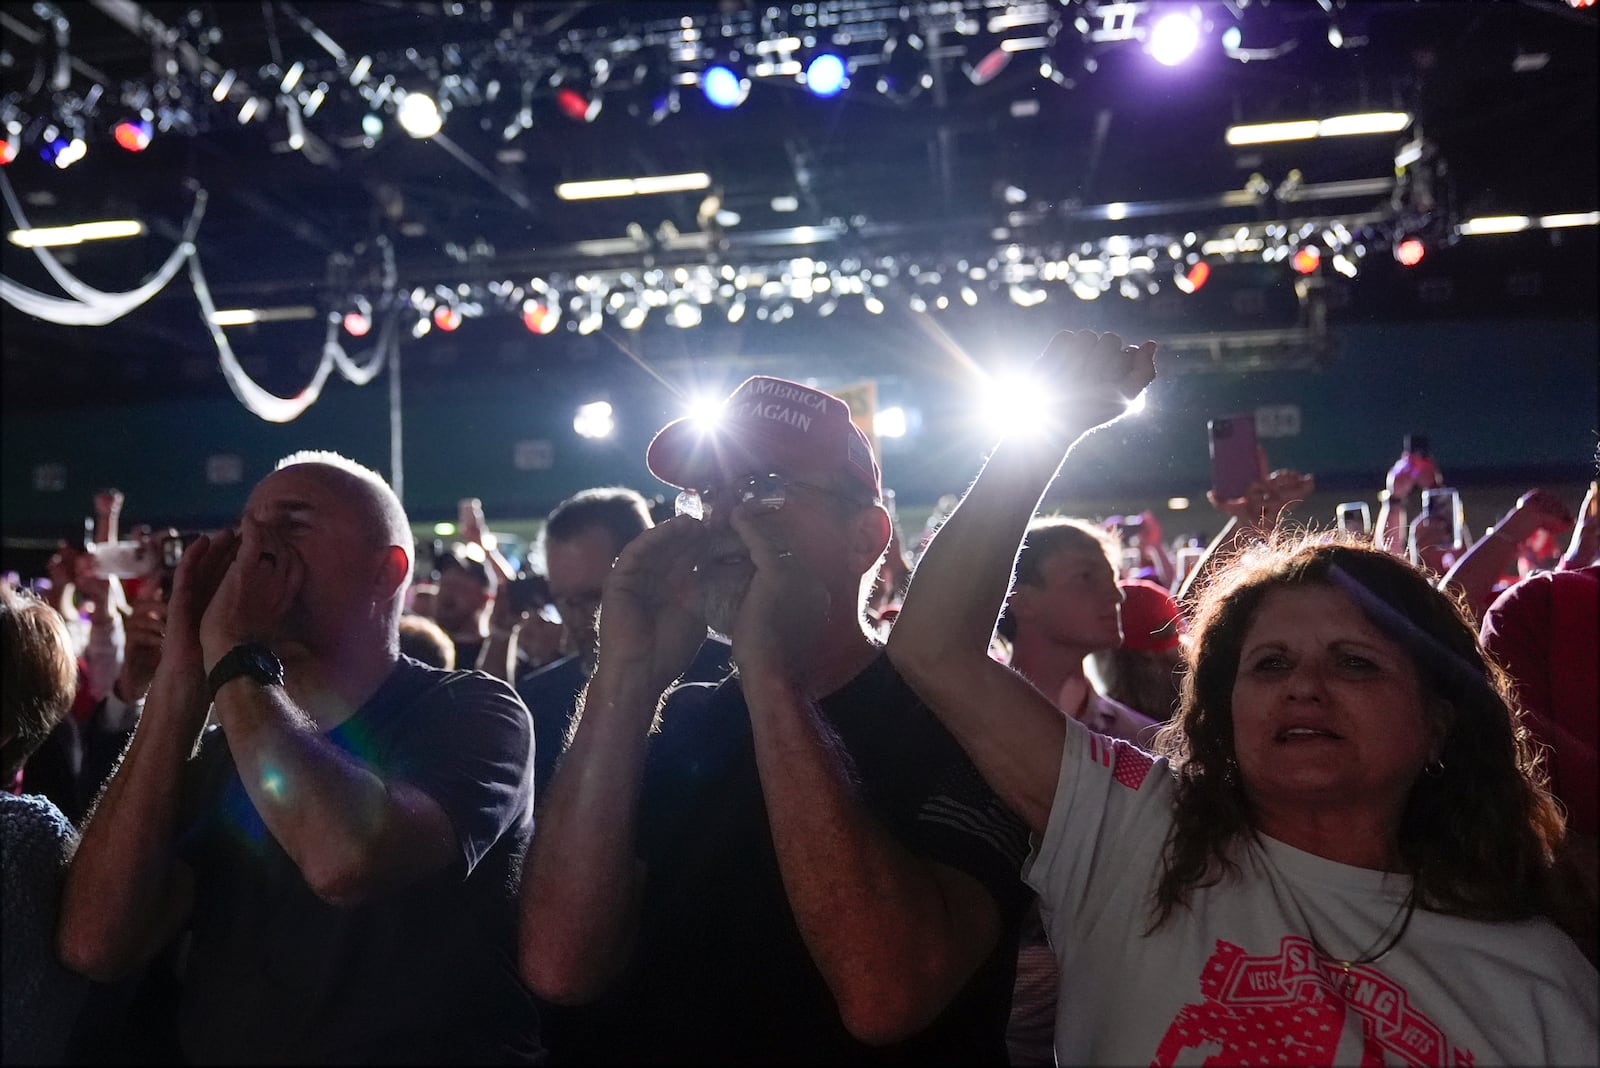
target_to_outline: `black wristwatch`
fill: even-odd
[[[207,675],[208,694],[213,701],[221,687],[230,681],[241,676],[253,679],[263,686],[281,686],[284,681],[284,670],[281,661],[264,645],[257,643],[243,643],[234,647],[218,661]]]

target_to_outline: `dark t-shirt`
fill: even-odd
[[[575,715],[577,700],[587,681],[580,656],[572,654],[519,677],[515,688],[533,716],[535,740],[536,798],[541,798],[548,787]],[[732,671],[730,644],[722,639],[708,636],[681,677],[684,682],[719,682]]]
[[[531,726],[527,712],[506,684],[478,672],[444,672],[403,657],[372,698],[326,737],[388,782],[405,781],[440,803],[456,832],[460,855],[445,871],[350,908],[335,907],[318,898],[260,818],[241,783],[222,731],[209,730],[186,778],[184,854],[196,873],[195,903],[178,1020],[183,1053],[192,1062],[531,1063],[541,1056],[537,1011],[515,968],[516,885],[532,822]]]
[[[1027,852],[1027,829],[996,798],[955,742],[882,656],[819,706],[852,757],[863,803],[890,833],[917,855],[963,870],[989,889],[1003,918],[1001,944],[931,1026],[908,1041],[876,1049],[852,1037],[797,928],[778,869],[755,759],[748,712],[736,678],[717,687],[682,685],[667,699],[659,733],[651,738],[640,806],[640,854],[647,867],[637,948],[619,987],[594,1009],[578,1047],[560,1052],[564,1062],[1003,1064],[1018,925],[1029,895],[1018,874]]]

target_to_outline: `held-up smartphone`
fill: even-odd
[[[1337,518],[1340,529],[1360,534],[1369,534],[1371,530],[1370,510],[1365,502],[1346,502],[1337,505]]]
[[[1464,546],[1464,512],[1457,490],[1449,487],[1424,488],[1422,496],[1422,513],[1424,517],[1442,516],[1448,519],[1451,525],[1451,546],[1457,550]]]
[[[122,579],[142,578],[155,572],[160,564],[158,547],[141,540],[133,539],[116,542],[88,543],[87,550],[93,561],[93,571],[98,578],[116,577]]]
[[[1230,500],[1243,497],[1249,484],[1261,477],[1254,417],[1250,415],[1236,415],[1209,420],[1208,425],[1209,444],[1212,472],[1212,488],[1218,500]]]
[[[170,597],[175,570],[188,547],[201,536],[200,532],[192,531],[178,532],[170,529],[160,542],[160,556],[159,581],[164,594]]]

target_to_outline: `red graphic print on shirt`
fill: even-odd
[[[1285,936],[1275,957],[1250,957],[1238,946],[1219,940],[1199,979],[1204,1001],[1181,1008],[1158,1047],[1152,1064],[1159,1066],[1177,1065],[1182,1052],[1210,1046],[1214,1051],[1201,1063],[1208,1065],[1285,1065],[1332,1066],[1349,1011],[1355,1011],[1362,1025],[1361,1065],[1376,1066],[1387,1064],[1472,1066],[1473,1054],[1452,1046],[1437,1025],[1410,1005],[1405,990],[1372,967],[1354,966],[1347,977],[1343,969],[1321,957],[1306,938]]]
[[[1091,760],[1112,770],[1114,780],[1123,786],[1137,790],[1155,761],[1149,754],[1124,741],[1089,732],[1089,751]]]

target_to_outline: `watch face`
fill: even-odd
[[[220,688],[233,679],[241,677],[248,677],[265,686],[282,685],[284,681],[284,673],[281,661],[264,645],[253,643],[244,643],[234,647],[216,664],[208,675],[207,682],[211,696],[214,700]]]
[[[251,647],[243,651],[243,660],[252,674],[259,676],[281,677],[281,664],[270,651],[259,647]]]

